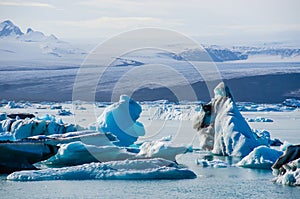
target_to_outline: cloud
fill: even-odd
[[[95,29],[100,27],[101,28],[107,28],[120,29],[137,27],[154,26],[160,26],[166,23],[170,25],[178,25],[182,24],[178,21],[171,21],[173,22],[168,21],[168,22],[160,18],[148,17],[101,17],[99,18],[87,20],[65,21],[58,21],[54,23],[59,23],[65,25],[76,27]]]
[[[40,7],[55,8],[53,5],[45,3],[37,2],[18,2],[20,1],[15,2],[9,1],[10,2],[6,1],[0,1],[0,6],[7,6],[24,7]]]

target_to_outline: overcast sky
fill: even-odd
[[[171,29],[181,32],[189,36],[196,38],[202,43],[217,44],[241,44],[255,42],[295,41],[299,40],[300,30],[300,0],[206,0],[156,0],[70,0],[34,1],[0,0],[0,21],[10,19],[25,32],[28,27],[41,31],[47,34],[53,34],[60,38],[69,39],[90,40],[103,37],[108,38],[125,31],[140,27],[157,27]]]

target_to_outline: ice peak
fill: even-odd
[[[226,86],[224,82],[220,82],[222,83],[219,83],[217,87],[214,90],[215,97],[219,96],[223,97],[227,97],[232,98],[232,97],[229,87],[227,85]]]
[[[28,28],[26,32],[27,35],[29,33],[34,31],[32,30],[34,29]]]
[[[0,37],[14,35],[21,35],[25,34],[20,30],[20,28],[16,26],[9,20],[6,20],[1,23],[0,24]]]

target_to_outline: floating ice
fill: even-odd
[[[150,158],[148,157],[157,158],[162,158],[173,161],[176,161],[175,157],[179,154],[183,154],[183,153],[187,152],[188,148],[183,146],[172,146],[166,141],[161,141],[160,140],[156,141],[144,142],[140,147],[140,151],[137,156],[139,157],[143,157]]]
[[[282,103],[285,105],[291,107],[300,107],[300,100],[295,99],[291,98],[293,99],[287,99]]]
[[[104,133],[109,132],[113,134],[118,138],[119,142],[114,143],[119,146],[128,146],[132,144],[137,140],[139,136],[143,136],[145,134],[145,130],[143,124],[137,121],[140,116],[142,109],[140,105],[132,99],[125,95],[121,95],[119,102],[113,104],[107,107],[97,121],[98,125],[98,130]]]
[[[62,109],[62,105],[54,104],[50,106],[50,109],[54,110],[57,109],[59,110]]]
[[[281,173],[278,173],[278,171],[273,171],[273,174],[277,176],[273,179],[273,183],[274,182],[281,184],[292,186],[300,186],[300,158],[299,158],[285,165],[286,171]]]
[[[239,111],[250,112],[280,112],[291,111],[295,110],[295,107],[284,105],[286,104],[258,104],[250,102],[238,102],[237,105],[237,107]]]
[[[68,132],[76,131],[76,129],[74,125],[70,124],[64,124],[59,120],[56,122],[55,118],[53,118],[48,115],[47,115],[43,118],[36,118],[28,119],[30,118],[22,119],[12,119],[8,118],[4,120],[0,121],[0,139],[2,140],[4,139],[1,135],[7,134],[7,132],[10,132],[12,136],[9,140],[17,140],[33,136],[40,135],[62,134]]]
[[[72,114],[70,110],[61,109],[58,111],[58,115],[65,116],[67,116],[72,115]]]
[[[273,179],[274,182],[292,186],[300,186],[300,145],[289,145],[283,155],[277,159],[277,160],[272,167],[273,171],[273,175],[277,176]]]
[[[168,142],[159,140],[157,141],[146,142],[141,145],[140,148],[124,148],[113,145],[104,134],[101,134],[105,136],[95,135],[98,137],[90,138],[94,135],[80,136],[80,140],[74,140],[77,139],[72,137],[72,141],[65,144],[61,144],[57,154],[45,161],[43,163],[49,166],[70,166],[93,162],[104,162],[131,159],[159,158],[163,158],[171,161],[175,161],[176,155],[181,154],[187,151],[187,147],[180,147],[170,146]],[[54,143],[58,140],[56,139],[50,142],[45,140],[45,143],[49,143],[54,142]],[[64,139],[59,139],[59,142],[63,143]]]
[[[70,167],[47,169],[36,171],[27,171],[15,172],[7,176],[7,180],[22,181],[30,181],[53,180],[85,180],[89,179],[108,180],[116,180],[114,179],[122,180],[135,179],[139,180],[148,179],[189,179],[196,178],[196,174],[189,170],[185,168],[180,168],[174,163],[170,161],[162,159],[144,159],[142,160],[130,160],[118,161],[103,163],[93,163]]]
[[[258,117],[254,118],[248,118],[246,119],[248,123],[249,122],[275,122],[271,119],[262,117]]]
[[[197,165],[203,167],[203,168],[207,167],[218,168],[225,168],[229,167],[228,163],[218,159],[212,160],[201,159],[197,159],[196,162]]]
[[[1,142],[0,145],[0,173],[9,173],[15,171],[27,169],[37,169],[32,165],[35,163],[46,159],[53,155],[57,152],[57,147],[40,142],[41,143],[35,142],[37,143],[22,141],[18,142]]]
[[[16,101],[9,101],[5,107],[6,108],[10,109],[17,108],[24,108],[24,106],[20,105],[22,104],[16,103],[14,102]]]
[[[197,112],[198,108],[199,107],[193,107],[189,105],[184,105],[166,104],[160,104],[162,105],[150,106],[149,107],[150,110],[154,109],[154,113],[150,115],[149,119],[152,120],[191,120],[193,115]]]
[[[93,162],[105,162],[119,160],[123,160],[135,157],[135,154],[130,153],[126,151],[126,149],[115,146],[103,146],[89,145],[85,144],[80,141],[75,141],[77,142],[73,142],[66,144],[61,144],[57,154],[46,161],[44,163],[48,165],[59,166],[71,166],[76,165]]]
[[[256,147],[262,145],[268,145],[269,141],[267,137],[261,137],[254,133],[252,131],[248,124],[237,108],[230,91],[228,87],[222,82],[214,89],[215,96],[209,104],[203,106],[200,112],[195,119],[193,127],[198,131],[200,139],[200,148],[207,150],[211,150],[215,154],[220,155],[239,156],[243,157],[247,155]]]
[[[283,153],[282,151],[277,151],[279,150],[272,149],[266,146],[260,146],[256,148],[249,154],[240,161],[237,164],[237,166],[248,168],[259,169],[271,169],[272,166],[275,162]]]

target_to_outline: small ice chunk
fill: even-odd
[[[282,151],[277,151],[279,150],[272,149],[266,146],[260,146],[256,148],[249,154],[240,161],[237,164],[237,166],[248,168],[259,169],[271,169],[272,166],[276,161],[283,153]]]

